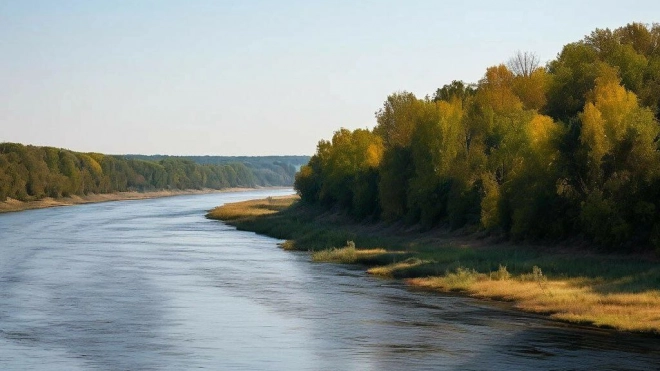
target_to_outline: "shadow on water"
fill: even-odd
[[[616,333],[611,331],[569,327],[560,328],[552,326],[537,328],[531,328],[496,339],[493,344],[477,352],[457,369],[466,370],[480,370],[494,366],[501,369],[518,370],[538,369],[577,370],[657,370],[660,366],[660,347],[657,337]]]
[[[394,370],[485,370],[566,369],[590,370],[611,369],[646,370],[656,369],[660,363],[660,343],[658,337],[619,333],[612,331],[578,327],[549,320],[540,316],[521,313],[488,305],[469,298],[410,290],[397,281],[384,280],[366,276],[363,271],[349,266],[309,263],[307,255],[299,254],[300,260],[308,263],[298,265],[301,277],[307,277],[307,282],[294,285],[297,292],[304,292],[309,296],[307,304],[296,307],[287,307],[279,303],[268,303],[278,310],[290,311],[300,318],[309,319],[313,338],[323,340],[307,344],[315,352],[317,369]]]

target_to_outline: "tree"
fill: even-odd
[[[407,199],[411,220],[419,220],[428,228],[446,216],[449,193],[452,182],[451,169],[462,149],[464,130],[462,126],[463,116],[462,102],[459,97],[453,96],[452,101],[427,102],[425,106],[425,112],[417,126],[412,139],[411,153],[414,171],[414,175],[410,181]]]
[[[506,65],[510,71],[512,71],[516,76],[529,77],[538,69],[540,64],[540,60],[538,56],[533,52],[521,51],[517,51],[515,55],[509,59]]]
[[[378,187],[380,204],[382,211],[381,217],[386,220],[392,221],[400,219],[407,214],[408,210],[407,200],[408,188],[408,183],[414,172],[411,150],[410,147],[394,147],[385,150],[379,171],[380,177]]]
[[[296,177],[296,186],[304,200],[317,200],[329,207],[337,207],[358,216],[375,215],[380,209],[380,218],[389,221],[403,221],[429,227],[445,222],[455,228],[468,223],[515,239],[558,238],[574,235],[587,236],[597,243],[613,247],[660,245],[660,126],[654,116],[660,116],[660,26],[633,23],[613,31],[597,29],[582,40],[566,45],[556,59],[543,68],[534,53],[519,52],[504,65],[490,67],[476,86],[455,80],[436,90],[432,98],[419,99],[405,91],[391,94],[376,113],[377,124],[373,132],[340,130],[330,141],[320,141],[317,152]],[[367,161],[370,146],[379,142],[378,161]]]
[[[544,68],[536,68],[529,76],[519,75],[515,76],[512,85],[512,90],[516,96],[520,99],[523,104],[524,109],[541,111],[545,106],[547,102],[547,95],[551,77]]]
[[[302,201],[310,203],[314,203],[318,201],[320,186],[320,179],[312,164],[317,158],[313,156],[308,165],[303,165],[295,177],[294,188],[300,196]]]
[[[599,77],[581,116],[582,126],[581,140],[587,152],[590,161],[588,179],[584,186],[585,199],[581,206],[580,218],[584,231],[602,245],[617,246],[629,241],[637,227],[644,226],[646,231],[651,229],[649,222],[657,206],[656,193],[652,190],[654,182],[658,178],[660,161],[655,141],[660,134],[660,129],[650,110],[639,106],[636,95],[622,87],[616,74],[610,73]]]
[[[370,204],[368,191],[371,187],[361,187],[362,183],[370,180],[366,174],[375,169],[380,165],[383,153],[382,139],[366,129],[357,129],[352,132],[346,129],[340,129],[333,136],[326,159],[326,164],[322,184],[322,192],[327,195],[331,195],[334,200],[341,206],[357,215],[363,216],[374,210],[374,206]]]
[[[484,77],[480,81],[477,96],[481,103],[489,107],[497,114],[507,114],[522,110],[522,102],[513,91],[514,74],[504,65],[499,65],[488,68]]]
[[[548,68],[551,77],[549,86],[547,103],[544,112],[556,120],[567,123],[582,110],[586,101],[586,94],[593,89],[598,72],[603,64],[599,59],[597,51],[593,48],[581,42],[565,45],[557,59],[549,63]]]
[[[443,100],[448,102],[456,99],[460,99],[464,103],[469,97],[473,96],[476,92],[476,88],[474,85],[465,83],[465,82],[457,80],[453,80],[450,84],[445,84],[442,88],[438,88],[434,94],[433,99],[435,102]]]
[[[556,182],[559,177],[558,161],[560,157],[559,139],[564,135],[564,128],[547,116],[534,114],[529,121],[520,129],[524,134],[519,155],[523,159],[517,172],[508,175],[508,179],[503,183],[502,190],[506,200],[510,221],[509,234],[514,239],[554,237],[561,237],[565,231],[563,218],[566,218],[565,205],[557,194]]]
[[[384,103],[382,108],[376,112],[377,124],[373,131],[382,138],[386,147],[408,147],[416,124],[416,117],[421,105],[420,101],[411,93],[403,91],[390,95]]]
[[[357,129],[353,131],[343,128],[335,132],[331,141],[322,140],[318,143],[317,151],[308,164],[302,167],[300,172],[296,176],[295,187],[304,201],[313,203],[320,202],[325,205],[338,206],[358,217],[364,217],[375,214],[379,206],[377,194],[378,170],[383,154],[383,139],[366,129]]]

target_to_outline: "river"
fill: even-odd
[[[571,326],[464,297],[409,290],[399,282],[368,277],[360,267],[312,263],[307,253],[284,251],[276,247],[278,240],[245,232],[204,218],[205,211],[223,203],[292,193],[288,190],[262,190],[243,192],[182,196],[136,201],[124,201],[35,210],[0,215],[0,370],[468,370],[567,369],[584,370],[657,370],[660,364],[660,339]]]

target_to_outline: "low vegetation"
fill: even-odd
[[[507,301],[520,310],[545,314],[559,320],[625,330],[660,334],[660,265],[650,256],[605,254],[582,248],[558,248],[513,244],[476,238],[474,234],[462,237],[439,229],[424,232],[401,225],[359,221],[351,217],[316,206],[301,203],[296,196],[249,201],[224,205],[209,212],[208,217],[222,220],[243,230],[249,230],[287,240],[282,246],[287,249],[311,251],[313,261],[363,264],[372,275],[403,279],[412,286],[447,292],[453,291],[484,299]]]
[[[255,217],[272,214],[285,208],[291,205],[291,200],[287,197],[270,197],[264,200],[253,200],[237,203],[230,203],[214,209],[207,215],[210,218],[228,221],[231,220],[242,220],[251,219]]]
[[[319,262],[344,263],[345,264],[366,263],[375,256],[386,253],[386,250],[382,249],[356,249],[355,244],[351,241],[347,241],[347,246],[340,248],[333,248],[316,251],[312,253],[312,261]]]

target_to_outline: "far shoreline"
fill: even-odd
[[[118,192],[103,194],[90,194],[82,196],[75,195],[67,197],[57,198],[47,197],[39,200],[29,201],[22,201],[10,198],[5,201],[0,202],[0,214],[29,210],[55,207],[79,205],[83,204],[131,200],[138,200],[167,197],[183,195],[189,195],[219,193],[238,192],[265,189],[284,189],[289,187],[279,187],[273,187],[243,188],[239,187],[219,189],[209,189],[164,190],[141,192],[136,191]]]

